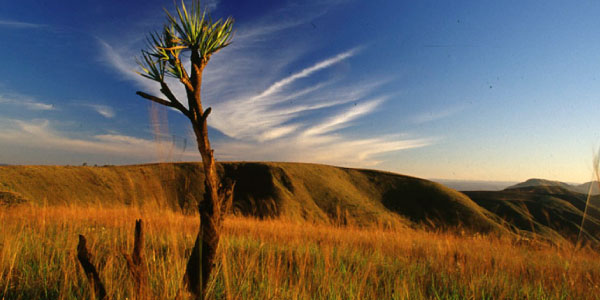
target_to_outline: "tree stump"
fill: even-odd
[[[97,299],[103,300],[107,300],[106,290],[103,284],[100,279],[99,274],[95,266],[91,262],[91,256],[89,252],[86,247],[86,240],[83,235],[79,235],[79,242],[77,248],[77,257],[92,288],[92,290]]]

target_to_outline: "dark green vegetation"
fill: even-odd
[[[343,168],[316,164],[229,162],[217,164],[220,175],[236,180],[234,210],[237,214],[258,216],[262,218],[278,217],[290,220],[304,220],[337,224],[425,227],[439,229],[456,229],[477,232],[517,233],[553,241],[574,240],[578,235],[587,196],[559,186],[542,186],[508,189],[496,192],[459,192],[432,181],[380,171]],[[51,205],[98,205],[108,207],[121,204],[151,206],[189,212],[195,209],[203,194],[203,174],[201,165],[193,163],[175,163],[126,166],[82,167],[47,166],[0,166],[0,192],[8,198]],[[592,207],[584,224],[583,238],[596,237],[599,232],[599,211]],[[598,203],[600,196],[593,196],[590,203]]]

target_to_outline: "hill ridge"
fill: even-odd
[[[220,175],[237,181],[234,196],[234,213],[262,218],[282,218],[291,220],[363,226],[375,225],[389,227],[419,227],[477,232],[515,233],[555,241],[571,240],[578,235],[587,196],[556,184],[509,188],[501,191],[479,191],[459,192],[436,182],[405,175],[368,169],[358,169],[317,164],[270,162],[219,162],[217,166]],[[27,202],[43,205],[87,205],[104,206],[125,205],[152,208],[167,208],[178,211],[195,212],[204,194],[203,174],[201,163],[153,163],[140,165],[116,166],[0,166],[0,205],[17,205]],[[600,232],[600,195],[590,198],[591,205],[584,226],[584,236],[594,241]]]
[[[434,182],[414,177],[376,170],[347,168],[316,164],[269,162],[220,162],[217,167],[220,173],[237,181],[233,206],[237,213],[262,217],[279,217],[291,219],[360,225],[379,224],[387,226],[427,226],[445,228],[461,226],[468,230],[483,232],[502,229],[488,214],[469,198],[461,193]],[[32,202],[52,204],[117,205],[151,205],[186,211],[195,211],[198,202],[202,200],[204,190],[202,169],[200,163],[156,163],[150,164],[123,166],[0,166],[0,191],[16,192]]]
[[[507,187],[505,190],[520,188],[524,187],[543,186],[556,186],[564,188],[577,193],[586,194],[591,191],[591,195],[596,195],[600,194],[600,184],[596,181],[592,181],[581,184],[573,184],[559,181],[537,178],[531,178],[523,182]]]

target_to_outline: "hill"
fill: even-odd
[[[315,164],[283,163],[228,162],[219,164],[218,169],[222,175],[236,180],[234,208],[238,214],[299,220],[321,221],[333,223],[349,223],[359,225],[378,224],[392,226],[412,226],[425,225],[438,228],[443,228],[460,226],[468,230],[483,232],[503,230],[490,214],[463,194],[434,182],[413,177],[378,171],[344,168]],[[78,166],[0,166],[0,191],[9,192],[31,202],[53,205],[97,205],[108,206],[121,204],[166,207],[177,210],[192,211],[203,198],[203,173],[200,165],[195,163],[169,163],[126,166],[108,166],[100,167]]]
[[[600,193],[600,185],[598,181],[590,181],[592,182],[588,182],[575,186],[576,190],[582,193],[586,194],[591,191],[592,196],[593,195],[599,195]]]
[[[548,186],[555,186],[560,187],[578,193],[587,194],[590,190],[591,185],[591,192],[594,196],[600,194],[599,186],[597,181],[588,182],[579,185],[566,183],[564,182],[533,178],[523,182],[508,187],[505,189],[515,189],[527,187]]]
[[[453,189],[460,191],[497,191],[502,190],[506,188],[515,184],[517,182],[505,181],[494,181],[472,180],[463,180],[441,179],[431,179],[431,180],[442,184]]]
[[[522,235],[538,237],[553,241],[576,240],[583,217],[587,196],[570,190],[562,183],[538,180],[531,186],[520,187],[514,186],[501,191],[479,191],[459,192],[432,181],[381,171],[345,168],[317,164],[260,162],[227,162],[217,164],[220,175],[236,181],[234,213],[262,218],[280,218],[293,221],[306,221],[339,224],[424,227],[440,229],[457,228],[474,232],[515,232]],[[163,163],[142,165],[93,167],[89,166],[0,166],[0,205],[16,205],[26,202],[51,205],[106,206],[137,206],[149,208],[167,208],[178,211],[194,212],[204,193],[202,165],[195,163]],[[600,234],[600,196],[595,196],[590,199],[583,235],[589,240],[595,240]]]
[[[577,238],[586,206],[587,195],[580,193],[574,192],[562,186],[556,185],[544,185],[521,187],[515,187],[501,191],[492,192],[488,191],[469,191],[464,193],[482,207],[498,216],[517,232],[530,234],[552,240],[566,238],[573,241]],[[582,236],[588,240],[596,240],[600,233],[600,213],[598,209],[600,202],[600,196],[591,196],[586,214],[586,219],[583,225]]]

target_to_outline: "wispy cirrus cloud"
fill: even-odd
[[[398,135],[386,136],[381,136],[373,138],[350,139],[339,136],[330,135],[307,138],[294,136],[271,140],[261,143],[259,148],[254,144],[237,141],[220,141],[215,143],[215,147],[220,151],[216,153],[221,160],[251,160],[286,161],[320,163],[351,167],[373,167],[383,162],[378,156],[385,153],[423,147],[431,144],[434,140],[424,138],[408,139]],[[241,152],[244,157],[239,157]]]
[[[125,79],[132,80],[145,87],[149,81],[144,81],[140,80],[139,76],[136,72],[139,68],[136,63],[136,56],[139,55],[139,50],[130,49],[116,48],[100,38],[96,38],[101,47],[103,59],[119,72]]]
[[[181,160],[199,160],[199,154],[193,151],[187,152],[171,142],[168,146],[165,142],[145,139],[114,133],[98,134],[87,137],[74,137],[65,132],[60,132],[53,128],[52,122],[46,119],[29,120],[5,119],[0,122],[0,144],[24,149],[35,150],[44,149],[59,150],[65,153],[77,153],[95,156],[115,156],[132,159],[136,161]],[[169,156],[159,155],[165,153],[165,147],[171,155]]]
[[[213,57],[204,74],[203,97],[206,106],[213,106],[209,124],[229,138],[213,142],[218,157],[225,159],[275,160],[315,162],[359,166],[371,166],[380,162],[377,158],[382,153],[426,146],[434,142],[431,138],[410,138],[400,135],[374,135],[367,138],[347,137],[341,134],[341,130],[360,124],[361,119],[368,117],[387,102],[393,100],[390,94],[380,94],[380,88],[390,82],[388,78],[376,77],[366,81],[357,81],[349,76],[347,72],[335,72],[338,67],[350,68],[353,60],[358,60],[361,54],[369,50],[362,45],[310,61],[300,59],[315,49],[315,43],[285,43],[290,46],[273,51],[263,45],[274,45],[273,40],[285,38],[286,30],[307,24],[327,10],[316,10],[286,21],[261,19],[238,28],[233,44]],[[106,61],[126,79],[132,80],[140,87],[157,95],[160,93],[156,84],[134,73],[137,68],[133,57],[140,50],[113,46],[109,41],[100,40]],[[183,91],[178,89],[176,96],[185,100]],[[172,86],[179,86],[177,82],[171,81]],[[311,48],[301,45],[310,44]]]
[[[37,110],[42,111],[53,110],[55,109],[54,105],[46,103],[39,101],[34,98],[28,96],[17,94],[0,95],[0,105],[3,104],[14,106],[20,106],[30,110]]]
[[[21,103],[23,105],[30,109],[35,110],[53,110],[55,109],[53,105],[40,102],[32,101],[25,101]]]
[[[463,106],[455,106],[439,110],[432,110],[428,112],[417,114],[409,119],[414,123],[419,124],[436,121],[442,119],[452,116],[464,110],[466,108]]]
[[[20,29],[33,29],[47,27],[46,25],[42,24],[31,23],[25,22],[16,21],[12,20],[8,20],[0,19],[0,27],[6,27]]]
[[[321,61],[314,65],[310,67],[304,69],[290,76],[284,78],[274,83],[261,93],[257,96],[250,99],[250,101],[255,101],[259,99],[267,98],[276,94],[281,91],[284,87],[289,85],[295,81],[299,79],[307,77],[316,72],[320,70],[325,69],[348,58],[353,56],[357,51],[357,49],[351,49],[351,50],[341,53],[335,56],[325,60]]]
[[[114,118],[115,116],[115,112],[113,108],[109,106],[104,105],[90,104],[92,105],[87,105],[95,111],[102,116],[106,118]]]
[[[312,127],[308,129],[301,134],[304,136],[308,136],[321,135],[349,126],[349,122],[362,116],[371,113],[377,106],[383,102],[383,99],[374,99],[376,100],[371,100],[351,108],[346,111],[340,113],[331,117],[323,122]]]
[[[293,127],[301,130],[309,124],[299,119],[312,111],[320,110],[337,106],[350,102],[359,101],[375,88],[378,83],[361,83],[351,87],[335,84],[339,79],[335,79],[325,82],[294,87],[297,82],[319,71],[323,71],[328,68],[349,58],[357,52],[353,49],[318,62],[310,66],[276,81],[255,95],[243,94],[231,99],[219,102],[214,104],[212,125],[230,137],[250,141],[264,141],[266,137],[270,137],[273,131],[281,132],[284,127],[286,133],[292,133],[289,129]],[[280,134],[273,137],[280,137]]]

